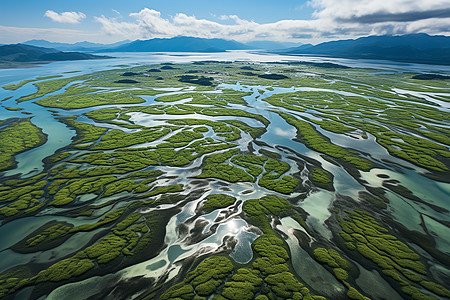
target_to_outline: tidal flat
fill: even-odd
[[[5,97],[1,107],[13,117],[0,119],[0,254],[0,298],[9,299],[260,299],[445,299],[450,297],[450,150],[450,81],[441,79],[421,81],[412,73],[297,62],[231,62],[209,60],[189,63],[166,63],[109,69],[80,75],[76,72],[31,78],[4,85]]]

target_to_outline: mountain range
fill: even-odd
[[[316,45],[303,45],[299,47],[282,50],[276,52],[286,54],[323,56],[358,59],[373,59],[390,60],[402,62],[419,63],[450,65],[450,37],[444,36],[432,36],[422,33],[420,34],[414,34],[399,36],[371,36],[354,39],[327,42]]]
[[[250,47],[238,42],[232,40],[216,39],[209,39],[190,37],[175,37],[173,38],[158,38],[146,40],[139,40],[106,50],[103,52],[223,52],[227,50],[250,50]]]
[[[290,47],[300,46],[301,43],[280,42],[270,41],[256,41],[245,43],[220,39],[208,39],[188,37],[175,37],[173,38],[160,38],[145,40],[137,40],[133,42],[126,40],[111,44],[103,44],[87,42],[85,41],[72,44],[49,42],[45,40],[31,40],[21,43],[23,44],[41,47],[51,48],[63,51],[110,52],[222,52],[226,50],[251,50],[255,49],[264,50],[269,50],[284,49]]]
[[[146,40],[123,41],[112,44],[101,44],[86,42],[71,44],[49,42],[44,40],[34,40],[28,41],[23,44],[7,45],[0,46],[0,64],[4,65],[8,63],[23,63],[51,61],[91,59],[106,58],[106,57],[85,53],[90,52],[98,53],[103,52],[223,52],[229,50],[264,50],[282,54],[296,55],[324,56],[357,59],[370,59],[389,60],[403,62],[450,65],[450,37],[444,36],[432,36],[425,34],[412,34],[400,36],[369,36],[356,39],[342,40],[321,43],[317,45],[285,43],[266,41],[255,41],[244,44],[233,40],[199,38],[191,37],[158,38]],[[83,52],[64,52],[60,50],[69,50],[74,51],[75,48]]]
[[[4,45],[0,46],[0,67],[15,67],[35,63],[46,63],[56,61],[83,60],[112,58],[107,56],[102,56],[79,52],[64,52],[51,48],[39,47],[21,44],[13,44],[11,45]]]
[[[110,44],[93,43],[85,41],[71,44],[67,43],[51,42],[44,40],[38,40],[34,39],[36,40],[31,40],[21,43],[24,44],[38,47],[42,47],[56,49],[62,51],[87,51],[85,52],[94,51],[99,51],[103,49],[108,49],[116,47],[131,42],[130,40],[125,40]]]

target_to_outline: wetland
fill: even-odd
[[[338,61],[325,62],[280,60],[276,55],[224,60],[198,57],[194,59],[155,55],[137,63],[119,59],[88,66],[86,62],[78,62],[70,67],[61,63],[54,64],[1,77],[0,104],[0,298],[9,299],[422,299],[446,299],[450,297],[450,90],[450,82],[437,76],[422,81],[417,65],[394,66],[347,63],[344,68]]]

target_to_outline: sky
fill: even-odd
[[[370,35],[424,33],[432,35],[450,35],[450,0],[275,0],[230,0],[224,1],[206,0],[144,0],[80,0],[76,1],[44,0],[36,1],[28,0],[2,1],[0,15],[0,44],[17,43],[33,39],[43,39],[54,42],[73,43],[83,41],[99,43],[112,43],[125,40],[160,38],[168,38],[176,36],[187,36],[230,39],[242,42],[270,40],[284,42],[318,43],[331,40],[355,38]]]

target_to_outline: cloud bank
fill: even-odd
[[[63,12],[59,14],[56,12],[51,10],[47,10],[44,15],[44,16],[49,18],[54,21],[60,23],[66,23],[75,24],[79,23],[82,19],[86,18],[86,15],[80,12]]]
[[[392,0],[388,1],[372,0],[312,0],[307,4],[314,8],[313,18],[309,20],[282,20],[271,23],[258,23],[251,20],[244,20],[235,15],[222,16],[213,21],[199,18],[181,13],[165,18],[156,10],[145,8],[139,12],[129,14],[131,20],[124,21],[101,16],[94,19],[102,25],[102,31],[109,35],[126,37],[132,39],[167,38],[181,35],[208,38],[219,38],[232,39],[240,41],[261,40],[317,42],[335,39],[351,38],[373,34],[404,34],[424,32],[430,34],[437,34],[450,35],[450,10],[448,6],[448,0],[429,0],[425,1],[411,0]]]
[[[29,28],[19,27],[1,26],[0,24],[0,40],[4,43],[14,43],[21,42],[34,39],[45,39],[51,41],[67,42],[70,43],[76,41],[90,39],[94,40],[98,37],[80,30],[56,28]]]
[[[148,8],[132,13],[127,16],[113,10],[112,17],[103,15],[94,17],[98,27],[94,26],[89,28],[71,31],[61,28],[25,28],[0,26],[0,40],[4,43],[19,42],[35,38],[47,39],[52,41],[71,42],[86,40],[97,42],[110,43],[125,39],[133,40],[137,39],[166,38],[177,36],[191,36],[195,37],[232,39],[243,42],[268,40],[286,42],[318,43],[331,40],[354,38],[371,35],[425,33],[432,35],[450,35],[450,8],[447,0],[391,0],[387,1],[379,0],[309,0],[306,5],[314,10],[310,19],[295,19],[264,23],[243,19],[236,15],[220,15],[214,12],[207,19],[185,14],[181,12],[171,16],[163,15],[158,11]],[[47,10],[43,16],[59,23],[77,24],[88,17],[82,12],[69,11],[58,13],[52,10]],[[297,9],[302,10],[303,6]]]

